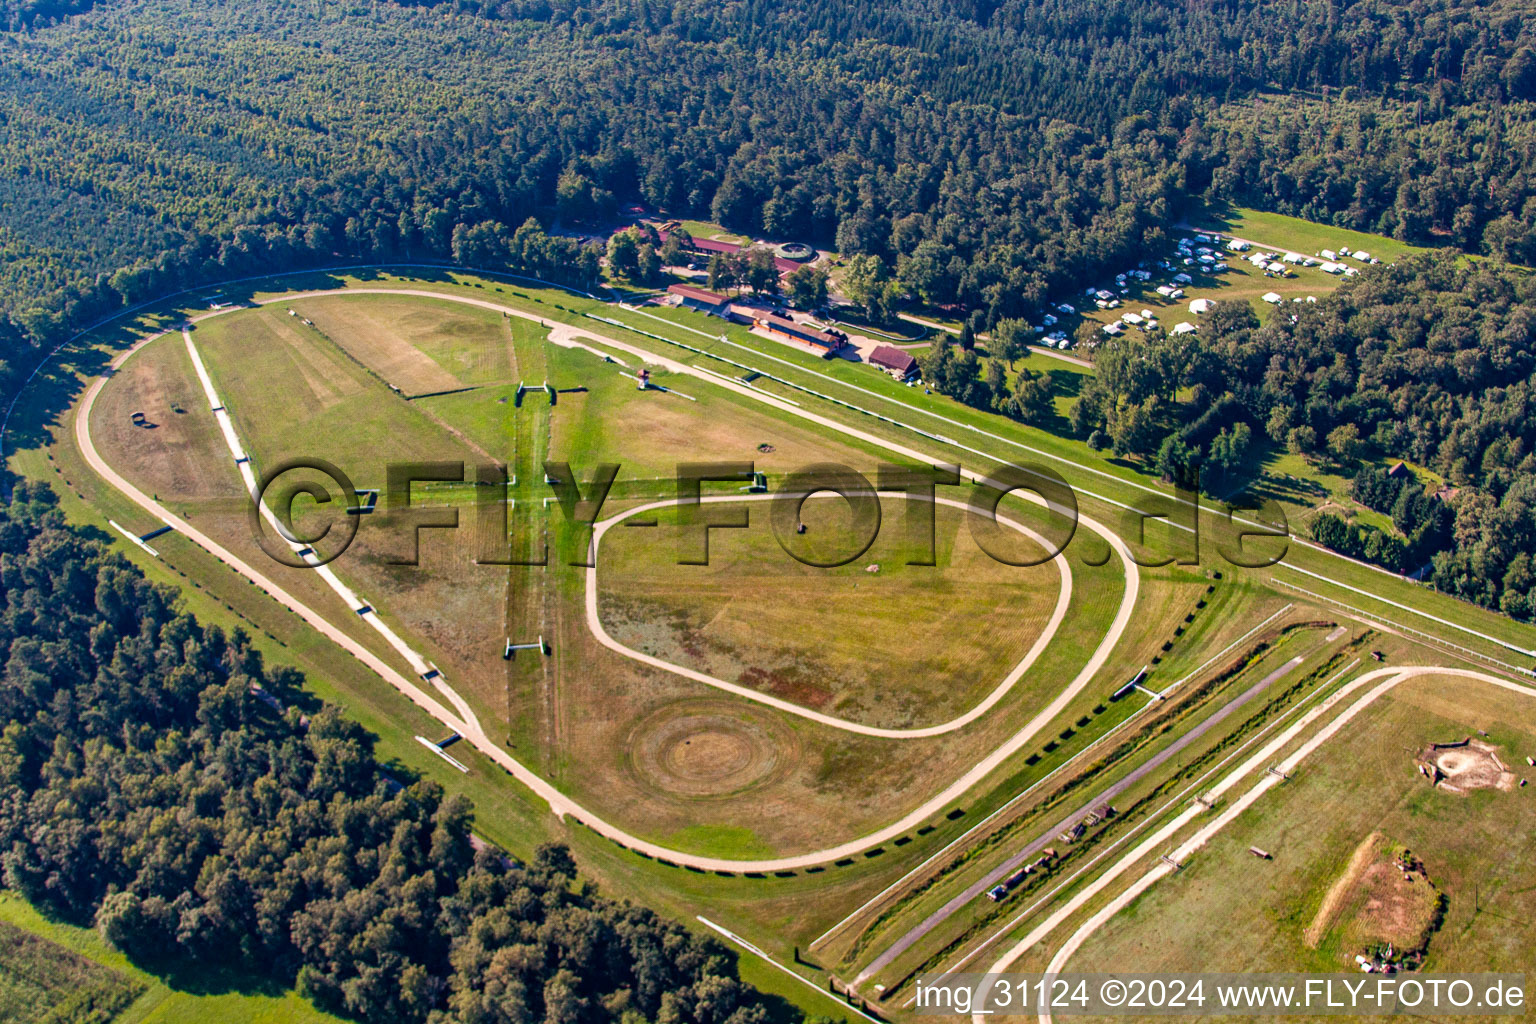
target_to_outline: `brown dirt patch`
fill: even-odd
[[[93,409],[91,426],[92,436],[106,460],[134,484],[166,501],[237,500],[242,494],[240,480],[202,391],[195,378],[180,334],[171,334],[152,343],[133,356],[105,385]],[[132,417],[133,412],[144,412],[148,426],[137,426]]]
[[[1460,743],[1446,744],[1434,744],[1419,753],[1417,762],[1431,774],[1438,788],[1448,792],[1464,795],[1473,790],[1494,788],[1507,791],[1513,789],[1516,783],[1516,776],[1507,769],[1499,757],[1495,746],[1471,739]]]
[[[1304,941],[1309,948],[1316,948],[1354,888],[1356,883],[1378,854],[1385,837],[1373,831],[1354,851],[1345,869],[1329,889],[1312,922],[1304,932]]]
[[[1339,930],[1339,951],[1351,958],[1362,949],[1377,944],[1389,944],[1399,952],[1422,949],[1434,929],[1441,906],[1441,895],[1416,859],[1390,845],[1380,832],[1372,832],[1355,850],[1347,866],[1329,889],[1303,940],[1309,948],[1317,948],[1336,926]]]
[[[666,707],[639,722],[632,731],[628,745],[631,766],[641,778],[668,793],[688,797],[716,797],[736,795],[776,778],[793,765],[798,746],[789,732],[764,715],[705,701],[691,701]]]
[[[1388,857],[1371,864],[1359,881],[1360,903],[1351,923],[1350,938],[1364,944],[1373,941],[1390,943],[1398,950],[1415,950],[1425,943],[1433,923],[1440,893],[1422,872],[1404,872]]]

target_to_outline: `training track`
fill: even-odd
[[[635,515],[677,505],[675,498],[642,505],[596,524],[593,529],[591,566],[586,570],[586,618],[589,629],[604,646],[633,660],[827,726],[867,736],[890,739],[908,739],[932,737],[958,730],[982,717],[1009,692],[1046,649],[1065,618],[1070,604],[1073,577],[1066,555],[1059,553],[1052,558],[1062,582],[1051,618],[1026,655],[986,697],[968,711],[944,723],[931,726],[901,729],[873,727],[816,712],[797,704],[675,664],[630,648],[612,637],[601,622],[598,610],[597,550],[606,531]],[[778,495],[747,494],[700,497],[700,504],[772,500]],[[1051,543],[1037,532],[1000,514],[995,520],[1032,539],[1048,551]],[[968,511],[966,502],[935,496],[935,503]]]
[[[1196,831],[1128,888],[1087,919],[1054,954],[1044,974],[1060,974],[1068,960],[1094,932],[1158,881],[1177,870],[1177,866],[1244,812],[1366,708],[1405,680],[1426,675],[1447,675],[1485,683],[1528,697],[1536,696],[1532,688],[1476,670],[1432,666],[1414,666],[1403,668],[1384,668],[1368,672],[1348,682],[1272,740],[1203,795],[1213,802],[1254,772],[1268,768],[1255,784],[1223,810],[1215,819]],[[1085,906],[1120,876],[1147,857],[1194,820],[1210,812],[1198,802],[1143,841],[1009,949],[986,971],[990,975],[1001,973],[1070,916]],[[1272,759],[1307,728],[1354,693],[1371,683],[1378,683],[1277,764]],[[1039,1012],[1040,1024],[1051,1024],[1051,1013]],[[985,1024],[986,1014],[974,1014],[972,1024]]]
[[[1054,700],[1007,740],[935,796],[884,829],[834,847],[781,858],[742,860],[701,856],[668,848],[634,835],[587,810],[511,756],[486,734],[473,715],[455,714],[412,681],[255,568],[133,486],[107,463],[93,444],[89,415],[107,379],[144,346],[171,331],[145,337],[112,360],[107,373],[90,384],[76,412],[75,439],[84,459],[101,478],[160,521],[178,531],[247,578],[326,637],[348,651],[437,720],[454,731],[540,797],[558,817],[571,816],[603,836],[656,859],[709,871],[758,872],[802,869],[847,857],[903,835],[927,822],[1026,746],[1077,697],[1105,664],[1132,619],[1139,590],[1139,574],[1127,546],[1112,531],[1085,515],[1078,521],[1105,539],[1120,559],[1125,572],[1125,588],[1119,608],[1104,637],[1082,669]],[[835,432],[920,462],[935,461],[921,452],[815,414],[760,390],[588,330],[555,325],[549,340],[565,347],[584,347],[576,339],[583,336],[648,362],[734,392]],[[551,326],[539,316],[487,300],[419,289],[387,288],[343,288],[285,294],[255,301],[259,306],[305,298],[373,294],[420,297],[482,307]],[[458,708],[469,709],[438,674],[431,681]],[[201,314],[188,322],[195,323],[249,307],[236,307]],[[232,451],[241,450],[231,424],[224,430]],[[963,478],[985,482],[984,474],[962,469]],[[1027,491],[1024,496],[1044,506],[1046,500]]]

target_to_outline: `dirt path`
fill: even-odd
[[[1228,775],[1205,795],[1212,800],[1237,787],[1249,775],[1272,765],[1282,776],[1265,771],[1255,784],[1224,809],[1215,819],[1191,835],[1133,884],[1085,921],[1056,951],[1044,973],[1060,973],[1069,959],[1095,931],[1196,851],[1252,805],[1360,713],[1403,681],[1425,675],[1448,675],[1486,683],[1528,697],[1536,697],[1536,690],[1477,670],[1431,666],[1402,667],[1369,671],[1341,687]],[[1073,914],[1093,900],[1118,877],[1163,846],[1188,824],[1210,812],[1197,803],[1154,833],[1009,949],[987,971],[992,974],[1000,973]],[[1362,688],[1377,683],[1282,761],[1275,763],[1272,759],[1312,724]],[[1051,1024],[1051,1014],[1043,1011],[1039,1015],[1040,1024]],[[986,1014],[973,1015],[973,1024],[985,1024]]]
[[[855,986],[877,973],[963,906],[984,893],[1037,855],[1059,835],[1087,816],[1093,809],[1108,804],[1162,765],[1178,755],[1253,698],[1300,665],[1304,659],[1298,655],[1277,668],[1192,728],[1167,747],[1050,827],[1042,830],[1039,835],[999,866],[971,885],[901,937],[867,966],[855,980]]]
[[[87,462],[101,477],[159,520],[171,526],[240,572],[326,637],[337,643],[548,803],[558,817],[572,816],[607,838],[656,858],[704,870],[755,872],[801,869],[851,856],[914,830],[975,786],[1026,745],[1070,703],[1106,663],[1116,642],[1130,623],[1139,591],[1139,577],[1128,548],[1111,530],[1084,516],[1080,522],[1106,539],[1127,569],[1125,593],[1105,638],[1076,678],[1024,727],[943,790],[899,820],[874,833],[830,848],[782,858],[743,860],[699,856],[668,848],[634,835],[587,810],[511,756],[486,735],[478,722],[454,714],[410,680],[270,579],[146,495],[113,470],[94,447],[89,428],[90,411],[107,378],[92,382],[81,402],[76,421],[76,441]],[[561,331],[568,344],[576,333],[655,365],[714,384],[837,432],[921,462],[932,462],[927,455],[803,409],[728,378],[685,365],[590,330]],[[417,289],[389,288],[359,288],[310,291],[259,299],[261,305],[338,293],[404,295],[454,301],[496,310],[544,324],[539,316],[486,300]],[[143,346],[162,334],[143,339],[112,361],[114,371]],[[194,323],[241,308],[199,314]],[[966,479],[985,480],[982,474],[964,470]],[[1043,505],[1044,499],[1032,494],[1028,496]]]
[[[813,711],[804,706],[642,653],[617,641],[606,631],[598,612],[598,571],[595,564],[586,570],[586,617],[588,627],[600,643],[623,656],[758,703],[847,732],[889,739],[912,739],[942,735],[967,726],[987,713],[1010,692],[1049,646],[1069,610],[1072,593],[1072,573],[1068,559],[1062,553],[1052,559],[1062,580],[1053,614],[1029,651],[984,699],[964,713],[948,721],[932,726],[898,729],[874,727]],[[595,554],[607,532],[635,515],[675,506],[675,500],[663,500],[639,506],[595,524],[592,543]],[[743,494],[701,497],[702,504],[774,500],[775,494]],[[1037,532],[999,514],[996,522],[1020,532],[1049,551],[1050,541]],[[970,508],[964,501],[935,496],[935,503],[963,510]],[[1100,644],[1112,648],[1120,636],[1107,634]]]

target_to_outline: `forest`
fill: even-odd
[[[1390,515],[1402,536],[1349,524],[1326,512],[1312,524],[1316,540],[1403,573],[1430,566],[1429,577],[1440,589],[1527,620],[1536,612],[1530,553],[1536,548],[1536,281],[1523,271],[1441,250],[1358,276],[1319,301],[1272,314],[1262,325],[1247,302],[1220,302],[1202,322],[1201,341],[1154,332],[1147,340],[1110,339],[1100,350],[1094,375],[1071,410],[1072,428],[1095,446],[1140,456],[1169,479],[1198,483],[1218,497],[1228,491],[1242,460],[1232,461],[1232,450],[1262,441],[1353,476],[1353,496],[1368,507]],[[1455,484],[1432,494],[1410,469],[1390,477],[1364,458],[1369,450],[1408,460]]]
[[[118,309],[182,286],[307,265],[464,257],[523,267],[507,240],[531,216],[554,238],[573,226],[600,227],[628,201],[876,258],[920,302],[969,306],[982,326],[1031,314],[1045,298],[1156,248],[1193,201],[1218,197],[1520,261],[1536,253],[1530,143],[1536,68],[1530,20],[1509,0],[1296,0],[1280,5],[1233,0],[1195,5],[1158,0],[729,0],[523,0],[297,6],[272,0],[89,4],[88,0],[3,0],[0,16],[0,305],[7,362]],[[540,268],[572,282],[592,279],[592,257],[565,243],[544,253]]]
[[[66,920],[97,927],[108,941],[153,971],[189,971],[233,985],[250,976],[293,986],[322,1007],[359,1020],[472,1024],[540,1020],[553,1024],[761,1024],[768,1019],[760,996],[737,980],[733,953],[643,908],[604,897],[580,877],[566,848],[546,845],[525,865],[471,838],[473,807],[430,781],[392,778],[376,760],[371,736],[333,707],[315,705],[293,670],[267,667],[246,636],[203,625],[177,608],[175,596],[63,519],[51,489],[22,481],[0,517],[0,863],[5,885]]]

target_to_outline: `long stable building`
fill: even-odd
[[[782,339],[799,343],[817,350],[824,357],[829,357],[839,351],[845,343],[843,338],[825,331],[773,315],[761,315],[754,321],[756,326],[769,334]]]
[[[720,312],[729,302],[729,296],[687,283],[676,283],[668,286],[668,292],[679,297],[682,305],[705,312],[714,313]]]

